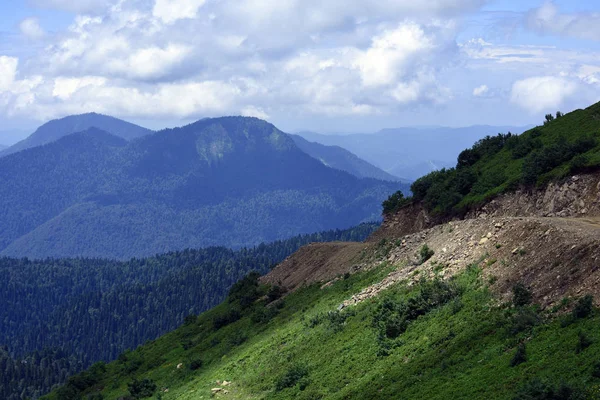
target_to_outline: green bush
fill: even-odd
[[[522,332],[528,332],[534,327],[541,324],[543,321],[541,317],[534,309],[527,307],[521,307],[512,314],[510,319],[510,323],[508,329],[510,335],[515,335]]]
[[[512,291],[513,295],[513,299],[512,301],[515,307],[521,307],[530,304],[532,300],[532,294],[530,290],[521,283],[517,283],[517,284],[513,286]]]
[[[203,365],[203,360],[198,358],[196,358],[190,362],[189,369],[193,371],[200,369]]]
[[[519,389],[513,398],[513,400],[583,400],[585,397],[581,391],[563,383],[557,386],[551,384],[536,378],[528,382]]]
[[[287,370],[286,373],[281,376],[276,380],[275,385],[275,390],[278,391],[293,387],[299,384],[301,390],[304,390],[309,383],[307,378],[309,374],[308,368],[298,365],[294,365]]]
[[[242,317],[241,313],[238,309],[234,308],[229,308],[224,314],[218,315],[213,318],[213,330],[217,330],[238,320]]]
[[[403,193],[401,191],[397,191],[397,192],[393,194],[387,199],[382,203],[383,211],[383,215],[391,214],[396,212],[403,207],[411,202],[411,197],[405,198]]]
[[[522,344],[519,344],[510,362],[510,367],[514,367],[523,363],[527,361],[526,347],[524,343],[520,343]]]
[[[427,244],[424,244],[421,248],[419,252],[420,259],[420,263],[422,264],[431,258],[435,253],[432,249],[429,248]]]
[[[586,349],[593,343],[591,339],[582,331],[578,331],[578,339],[575,351],[578,354]]]
[[[593,308],[593,295],[586,295],[578,300],[572,312],[572,316],[577,319],[582,319],[587,317],[592,314]]]
[[[128,385],[128,389],[131,396],[135,399],[139,399],[151,397],[157,389],[157,385],[150,379],[144,379],[140,381],[135,379],[130,383]]]

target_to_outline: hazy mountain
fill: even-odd
[[[331,146],[339,146],[355,154],[366,161],[395,176],[413,180],[436,169],[454,166],[458,155],[463,149],[469,147],[476,141],[488,135],[495,135],[499,133],[521,133],[531,127],[497,126],[474,126],[461,128],[428,127],[387,129],[371,134],[343,134],[327,135],[311,132],[299,132],[301,136],[308,140]]]
[[[318,143],[309,141],[298,135],[290,135],[296,144],[302,151],[319,160],[324,164],[333,168],[345,171],[355,176],[362,178],[372,178],[390,181],[401,181],[401,179],[386,172],[363,160],[354,154],[338,146],[328,146]],[[403,181],[408,182],[408,180]]]
[[[46,144],[52,142],[70,134],[83,131],[93,127],[97,128],[127,140],[137,138],[152,133],[150,130],[122,120],[112,117],[94,113],[69,116],[61,119],[53,120],[39,127],[35,132],[25,139],[17,143],[1,152],[0,156],[4,156],[10,154],[26,149]]]
[[[7,148],[7,146],[0,144],[0,151]]]
[[[266,122],[252,118],[231,117],[203,120],[182,128],[161,131],[130,142],[111,134],[94,129],[66,136],[55,142],[0,158],[0,250],[2,255],[39,257],[54,256],[96,256],[126,258],[191,247],[218,245],[237,247],[333,228],[343,228],[380,217],[381,202],[390,194],[407,185],[370,179],[359,179],[345,172],[328,167],[301,151],[290,137]]]

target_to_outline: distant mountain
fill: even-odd
[[[311,132],[302,132],[298,134],[308,140],[331,146],[339,146],[355,154],[362,159],[372,164],[388,173],[398,177],[414,180],[436,169],[454,166],[458,155],[463,149],[469,147],[476,141],[488,135],[495,135],[499,133],[521,133],[531,127],[497,126],[473,126],[461,128],[427,127],[387,129],[372,134],[343,134],[327,135]]]
[[[289,237],[298,234],[351,226],[380,218],[382,200],[398,189],[408,190],[406,185],[371,179],[359,179],[345,172],[328,167],[301,151],[290,137],[268,123],[254,118],[229,117],[203,120],[181,128],[160,131],[129,142],[117,136],[95,129],[66,136],[54,142],[0,158],[0,255],[39,257],[78,256],[126,258],[180,249],[218,245],[238,247]]]
[[[0,144],[0,151],[7,148],[7,146]]]
[[[309,141],[298,135],[290,135],[296,144],[301,150],[320,161],[324,164],[333,168],[345,171],[360,178],[371,178],[389,181],[399,181],[410,182],[407,180],[403,180],[386,172],[363,160],[354,154],[338,146],[328,146],[318,143]]]
[[[0,156],[3,156],[21,151],[30,148],[43,145],[57,140],[70,134],[83,131],[93,127],[104,131],[127,140],[130,140],[153,133],[150,130],[122,120],[112,117],[94,113],[69,116],[61,119],[53,120],[39,127],[35,132],[25,139],[0,152]]]

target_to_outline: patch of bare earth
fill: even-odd
[[[369,246],[363,243],[343,242],[333,242],[331,243],[314,243],[303,247],[285,260],[261,279],[262,282],[281,286],[291,290],[317,282],[327,282],[346,273],[356,272],[366,266],[361,261],[361,253]]]
[[[374,296],[391,285],[401,282],[411,284],[423,277],[435,277],[448,278],[462,271],[470,265],[477,264],[483,269],[483,275],[493,291],[506,300],[517,281],[523,283],[533,291],[536,302],[545,307],[553,305],[565,297],[591,294],[600,300],[600,223],[594,218],[506,218],[482,218],[451,222],[398,238],[388,238],[388,242],[397,243],[387,251],[386,260],[398,267],[382,281],[367,288],[344,303],[348,306]],[[425,243],[436,253],[430,260],[420,264],[419,251]]]

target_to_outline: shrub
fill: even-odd
[[[588,317],[592,313],[593,309],[593,295],[587,295],[578,300],[572,312],[572,316],[576,319],[580,319]]]
[[[190,362],[189,369],[193,371],[200,369],[203,365],[203,361],[201,359],[197,358]]]
[[[276,391],[280,391],[284,389],[293,387],[297,384],[300,384],[300,389],[303,390],[308,384],[308,380],[307,378],[309,373],[307,368],[303,366],[298,365],[294,365],[287,370],[285,374],[278,378],[275,383],[275,387]]]
[[[508,331],[511,335],[515,335],[519,333],[529,331],[535,326],[541,324],[542,319],[537,312],[530,308],[525,307],[521,307],[513,314],[510,323]]]
[[[213,327],[215,331],[238,320],[242,317],[240,311],[235,308],[231,308],[225,314],[218,315],[213,318]]]
[[[600,378],[600,362],[598,362],[594,364],[592,371],[592,376],[596,378]]]
[[[527,361],[526,348],[525,344],[521,343],[517,348],[510,362],[510,367],[514,367],[523,363]]]
[[[184,319],[184,325],[187,326],[192,325],[197,322],[197,316],[195,315],[187,315]]]
[[[252,322],[259,324],[268,322],[278,314],[278,309],[275,307],[259,307],[252,313],[251,318]]]
[[[580,391],[566,384],[562,383],[560,385],[556,386],[536,378],[528,382],[519,389],[512,400],[583,400],[584,396]]]
[[[270,287],[268,292],[267,293],[267,297],[270,303],[281,298],[285,291],[284,289],[277,285],[275,285]]]
[[[260,297],[259,284],[260,273],[253,271],[237,282],[230,288],[228,299],[230,303],[238,301],[242,308],[247,308],[252,304]]]
[[[578,331],[578,341],[575,350],[577,354],[581,352],[587,348],[593,343],[591,339],[582,331]]]
[[[387,199],[382,203],[383,211],[383,215],[391,214],[397,212],[401,208],[410,203],[412,199],[410,197],[406,199],[401,191],[397,191],[397,192],[393,194]]]
[[[435,253],[432,249],[429,248],[427,244],[424,244],[421,248],[419,252],[420,258],[420,263],[422,264],[431,258]]]
[[[530,290],[521,283],[517,283],[517,284],[513,286],[512,290],[513,294],[513,299],[512,301],[515,307],[521,307],[530,304],[532,300],[532,294]]]
[[[131,396],[135,399],[139,399],[151,397],[153,395],[157,388],[156,384],[150,379],[144,379],[140,381],[135,379],[130,383],[128,385],[128,389]]]

